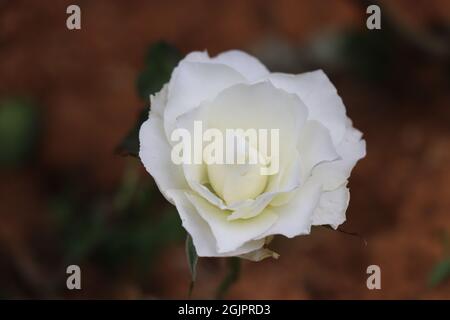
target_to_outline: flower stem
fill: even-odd
[[[228,272],[227,274],[219,286],[216,292],[216,299],[220,300],[224,299],[225,295],[228,293],[229,289],[239,278],[241,266],[240,267],[241,262],[241,258],[233,257],[229,259],[228,264]]]

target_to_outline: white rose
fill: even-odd
[[[151,97],[151,109],[148,120],[140,128],[140,157],[146,169],[154,178],[161,192],[178,210],[184,227],[191,236],[198,256],[239,256],[254,260],[277,255],[265,247],[273,235],[281,234],[289,238],[300,235],[309,234],[312,225],[329,225],[336,228],[345,221],[345,214],[349,201],[349,191],[346,185],[352,169],[358,160],[364,157],[366,148],[361,132],[353,128],[351,120],[346,116],[346,109],[334,86],[321,70],[295,75],[269,72],[257,59],[241,51],[227,51],[211,59],[206,52],[193,52],[186,56],[173,71],[170,81],[158,93]],[[279,151],[279,170],[275,175],[260,177],[254,169],[241,173],[238,166],[228,165],[187,164],[177,165],[170,159],[174,143],[170,137],[175,128],[185,128],[191,131],[196,119],[216,128],[276,128],[280,130]]]

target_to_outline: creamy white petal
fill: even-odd
[[[202,101],[212,99],[221,91],[237,83],[246,81],[244,77],[238,72],[228,66],[221,64],[204,63],[185,61],[181,61],[174,71],[169,84],[169,88],[167,106],[164,113],[164,125],[167,137],[169,138],[172,131],[175,127],[176,118],[186,112],[199,106]]]
[[[347,181],[353,168],[358,160],[362,158],[366,155],[366,141],[361,139],[362,133],[354,128],[348,127],[345,136],[341,143],[336,148],[341,159],[335,161],[322,163],[318,164],[312,171],[312,176],[320,181],[323,185],[324,190],[328,191],[336,189]]]
[[[309,119],[321,122],[324,126],[330,130],[332,139],[335,144],[339,143],[342,139],[344,135],[346,126],[346,112],[345,107],[334,86],[322,70],[310,72],[304,73],[297,75],[279,73],[272,73],[267,78],[277,87],[285,90],[288,92],[297,94],[305,104],[309,111]]]
[[[254,85],[236,85],[223,91],[211,102],[204,103],[198,108],[192,110],[177,118],[176,126],[185,128],[192,133],[194,121],[201,120],[205,130],[209,127],[218,129],[224,132],[228,129],[267,129],[278,129],[280,146],[279,173],[268,177],[270,182],[265,192],[276,193],[285,193],[300,185],[301,160],[297,150],[299,133],[307,117],[307,109],[296,96],[275,88],[268,82]],[[199,166],[185,165],[184,168],[187,180],[196,191],[212,203],[224,209],[218,198],[204,187],[199,190],[199,185],[192,185],[190,181],[194,180],[202,184],[208,179],[203,167],[199,170]],[[247,202],[242,206],[227,205],[227,209],[239,210],[238,206],[245,211],[256,204]],[[240,212],[237,216],[248,216],[247,212]],[[251,215],[258,213],[251,208]],[[270,143],[270,131],[267,130],[268,136]],[[270,144],[267,151],[271,152]],[[260,201],[256,205],[260,208]]]
[[[209,202],[222,210],[226,210],[229,208],[228,207],[221,198],[220,198],[205,186],[198,182],[193,180],[189,181],[189,183],[192,189]]]
[[[165,84],[160,91],[155,94],[150,96],[151,111],[155,114],[162,119],[164,115],[164,111],[167,103],[168,88],[168,84]]]
[[[320,163],[337,159],[339,156],[334,146],[328,130],[318,121],[313,120],[311,121],[307,121],[300,134],[300,138],[298,148],[300,154],[302,171],[302,177],[306,180],[314,166]]]
[[[207,123],[204,115],[202,112],[202,108],[197,107],[188,112],[181,115],[176,119],[175,125],[177,129],[181,128],[188,131],[191,137],[191,156],[190,163],[184,163],[183,168],[186,179],[189,183],[193,181],[203,184],[208,181],[205,163],[203,161],[199,164],[195,163],[195,154],[197,151],[194,145],[195,144],[194,140],[197,134],[201,135],[199,143],[200,149],[199,159],[202,160],[204,156],[202,156],[204,144],[202,140],[203,131],[207,128]],[[197,121],[201,121],[201,132],[198,133],[194,132],[195,128],[194,124]]]
[[[195,51],[191,52],[184,57],[183,61],[194,62],[210,62],[211,60],[207,51]]]
[[[270,206],[274,206],[275,207],[284,205],[291,201],[295,196],[296,196],[298,187],[295,190],[288,192],[278,194],[277,196],[273,198],[274,199],[270,202]]]
[[[312,219],[312,225],[331,225],[335,229],[346,220],[346,210],[348,206],[350,197],[349,189],[343,186],[335,190],[328,192],[324,192],[321,196],[317,207],[314,211]]]
[[[275,192],[280,191],[284,192],[292,189],[301,185],[301,179],[302,165],[300,155],[297,149],[290,149],[290,158],[284,161],[282,166],[280,166],[280,171],[278,175],[270,176],[266,192]]]
[[[207,120],[210,127],[217,128],[223,132],[227,129],[241,129],[245,130],[252,129],[262,129],[267,130],[268,142],[268,147],[267,149],[269,156],[272,148],[271,137],[271,133],[276,132],[270,130],[279,130],[279,157],[274,156],[272,163],[276,165],[277,159],[279,163],[278,171],[274,174],[280,174],[282,168],[292,163],[292,158],[296,156],[295,150],[299,139],[299,133],[305,122],[308,115],[307,109],[297,96],[275,88],[270,82],[264,82],[252,85],[238,84],[223,91],[211,102],[204,105]],[[275,191],[269,180],[269,191]],[[271,175],[270,180],[274,179],[274,175]]]
[[[255,199],[246,199],[245,201],[241,201],[237,203],[227,204],[206,186],[209,180],[206,168],[206,164],[199,165],[189,164],[185,164],[183,167],[184,173],[190,187],[200,195],[212,204],[223,210],[240,211],[236,215],[259,214],[260,210],[257,213],[255,207],[259,207],[262,199],[258,199],[260,196]],[[204,130],[208,128],[208,121],[204,106],[197,108],[190,111],[177,118],[177,122],[176,123],[177,127],[186,128],[193,136],[194,128],[194,121],[202,121],[204,126]],[[277,194],[274,194],[270,197],[272,198]]]
[[[205,51],[201,52],[197,51],[189,53],[184,59],[185,61],[209,63],[218,64],[223,64],[228,66],[232,68],[238,72],[245,77],[248,81],[254,81],[261,78],[266,77],[269,73],[268,69],[256,58],[250,55],[245,52],[238,50],[231,50],[220,53],[219,55],[213,57],[209,57],[209,54]]]
[[[211,59],[214,62],[222,63],[231,67],[242,74],[247,80],[252,81],[259,79],[268,75],[269,73],[268,69],[256,58],[242,51],[236,50],[231,50],[222,53]]]
[[[217,128],[223,132],[227,129],[279,129],[282,145],[286,144],[293,145],[293,141],[298,142],[298,133],[308,117],[308,113],[307,109],[303,103],[296,95],[287,93],[274,87],[270,82],[262,82],[252,85],[242,84],[238,84],[224,90],[212,101],[204,106],[209,127],[213,128]]]
[[[218,197],[205,186],[195,181],[188,181],[191,188],[211,204],[222,210],[227,210],[231,212],[226,219],[230,220],[243,219],[248,219],[258,215],[266,208],[269,203],[272,204],[272,202],[275,198],[286,194],[290,194],[296,186],[292,186],[288,189],[275,192],[266,192],[260,195],[255,199],[248,199],[240,203],[232,205],[227,205]]]
[[[276,194],[264,193],[254,200],[251,205],[244,207],[232,212],[227,218],[230,221],[240,219],[247,219],[255,217],[263,211],[271,201]]]
[[[221,210],[214,206],[204,199],[198,196],[189,193],[188,198],[197,210],[200,215],[209,225],[217,243],[217,251],[220,253],[226,253],[237,249],[249,241],[256,239],[273,225],[277,219],[277,215],[268,210],[253,218],[248,220],[227,221],[228,212]]]
[[[156,115],[151,112],[148,120],[143,123],[140,129],[139,136],[140,145],[139,156],[146,169],[153,177],[158,187],[164,196],[171,202],[173,201],[168,197],[167,192],[168,189],[181,189],[188,188],[181,166],[175,165],[171,160],[171,148],[166,139],[164,132],[162,120]]]
[[[271,207],[271,210],[277,214],[279,218],[273,226],[259,237],[266,237],[271,235],[280,234],[290,238],[296,236],[304,234],[309,234],[312,221],[313,212],[318,204],[321,192],[322,192],[321,185],[312,180],[308,180],[304,185],[299,188],[296,195],[287,203],[281,206]]]
[[[267,258],[272,258],[277,259],[279,258],[279,254],[267,248],[261,248],[261,249],[245,254],[238,256],[241,258],[252,261],[257,262],[261,261]]]
[[[205,257],[217,257],[236,256],[252,252],[261,248],[265,243],[264,239],[247,241],[237,248],[227,252],[219,253],[217,250],[216,240],[211,231],[211,229],[207,222],[199,215],[196,209],[188,199],[186,195],[187,193],[181,190],[175,190],[173,189],[168,191],[169,196],[173,199],[181,218],[183,226],[191,236],[198,256]]]

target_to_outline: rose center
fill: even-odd
[[[249,145],[247,141],[242,139],[238,139],[235,151],[236,155],[235,159],[237,163],[231,164],[211,164],[207,165],[207,169],[210,185],[216,193],[219,196],[229,205],[249,199],[254,199],[264,191],[267,184],[268,176],[261,174],[265,159],[253,146]],[[241,158],[241,163],[236,160]],[[228,152],[231,150],[225,150]],[[242,165],[242,160],[244,160]]]

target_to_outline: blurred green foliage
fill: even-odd
[[[129,168],[125,170],[122,185],[113,198],[98,195],[90,201],[83,198],[81,191],[73,188],[55,196],[50,205],[62,240],[61,249],[64,254],[64,260],[68,263],[80,263],[87,260],[96,261],[112,271],[117,267],[131,264],[144,273],[151,267],[157,253],[165,246],[171,243],[181,241],[185,234],[181,226],[181,222],[174,209],[163,208],[156,210],[155,200],[158,201],[153,185],[149,179],[138,179],[136,164],[130,164]]]
[[[111,195],[96,194],[88,198],[84,196],[81,188],[72,183],[68,183],[66,190],[59,194],[54,195],[51,202],[51,208],[61,236],[63,240],[61,246],[67,263],[80,263],[89,259],[105,266],[106,271],[121,268],[125,265],[131,265],[144,275],[148,273],[148,269],[162,248],[173,242],[181,241],[186,236],[175,208],[166,206],[154,183],[148,175],[141,177],[138,171],[141,163],[133,159],[129,159],[123,174],[122,181],[115,194]],[[169,80],[172,70],[181,58],[180,52],[162,41],[151,46],[145,60],[144,70],[139,74],[137,81],[137,91],[140,97],[147,101],[150,95],[160,90],[165,82]],[[137,157],[139,150],[139,130],[142,124],[148,117],[148,107],[144,107],[141,112],[134,126],[120,144],[116,151],[123,155],[131,155]]]
[[[430,274],[428,281],[429,286],[433,287],[438,285],[447,280],[450,276],[450,256],[449,258],[445,258],[435,265],[431,273]]]
[[[434,287],[450,279],[450,238],[448,234],[444,232],[442,243],[443,241],[443,253],[444,257],[435,265],[429,275],[428,280],[428,284],[430,287]]]
[[[26,162],[30,157],[35,149],[39,131],[39,119],[38,112],[35,106],[30,100],[23,98],[9,98],[0,101],[0,166],[5,167],[11,167],[18,166]]]
[[[137,81],[137,88],[139,96],[143,99],[148,99],[150,95],[161,90],[162,86],[169,81],[172,72],[182,57],[181,53],[174,47],[162,41],[152,45],[149,49],[145,59],[145,65],[143,70],[139,75]]]
[[[382,28],[384,29],[371,32],[363,31],[348,31],[340,40],[336,53],[340,61],[347,69],[352,74],[364,80],[372,82],[379,82],[384,80],[391,74],[396,52],[393,48],[395,45],[395,40],[394,36],[389,28]]]
[[[195,249],[192,238],[189,234],[187,234],[185,246],[186,254],[187,259],[189,268],[191,275],[191,281],[189,289],[189,297],[191,296],[196,278],[197,274],[197,270],[198,256]]]

